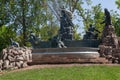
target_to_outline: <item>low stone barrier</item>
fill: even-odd
[[[0,61],[0,70],[11,69],[16,69],[23,68],[29,65],[27,63],[32,61],[32,50],[30,48],[24,47],[16,47],[10,46],[10,47],[3,49],[1,54]]]

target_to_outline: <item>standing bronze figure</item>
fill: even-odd
[[[105,18],[103,22],[101,24],[105,23],[105,27],[106,26],[112,25],[110,11],[109,13],[108,9],[105,8],[104,10],[104,14]]]

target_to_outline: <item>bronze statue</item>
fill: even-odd
[[[111,20],[111,16],[109,11],[107,11],[109,10],[105,8],[104,10],[104,14],[105,18],[103,22],[101,24],[105,23],[105,26],[112,25]]]
[[[59,35],[61,35],[61,39],[62,41],[67,40],[73,40],[73,26],[74,26],[72,22],[72,13],[71,12],[66,10],[63,8],[62,7],[61,11],[60,24]]]
[[[83,38],[84,39],[97,39],[98,35],[99,34],[96,34],[99,33],[100,33],[100,31],[96,29],[96,28],[92,26],[92,25],[91,23],[88,29],[88,31],[86,31],[86,33]],[[97,33],[96,33],[95,32],[96,30]]]
[[[66,48],[66,47],[63,41],[61,41],[61,37],[58,35],[54,36],[51,40],[50,38],[51,43],[51,47],[54,48],[58,47],[59,48]]]
[[[31,43],[33,48],[35,48],[35,45],[38,44],[39,41],[41,41],[41,38],[33,32],[31,31],[30,30],[29,41]]]
[[[36,41],[37,38],[36,37],[35,33],[34,33],[31,31],[29,36],[31,41],[34,41],[32,42]]]
[[[10,37],[11,45],[11,46],[18,47],[19,47],[19,43],[15,41],[11,38]]]

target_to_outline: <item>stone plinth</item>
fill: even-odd
[[[100,46],[99,45],[100,51],[101,58],[102,57],[106,57],[109,61],[110,59],[112,63],[120,63],[120,52],[119,54],[120,49],[120,45],[119,38],[116,36],[114,26],[110,25],[106,26],[105,25],[103,32],[102,38],[102,42]]]
[[[102,61],[99,59],[99,55],[98,50],[100,49],[96,48],[90,48],[86,47],[82,47],[80,48],[51,48],[39,49],[35,49],[31,52],[33,52],[32,56],[33,54],[32,64],[47,63],[77,63],[75,62],[80,63],[96,63],[98,62],[99,64],[100,60],[102,63],[103,59]]]

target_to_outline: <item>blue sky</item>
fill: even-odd
[[[118,11],[117,6],[116,4],[115,6],[115,1],[117,0],[92,0],[94,6],[95,5],[101,3],[103,9],[106,8],[109,10],[113,10]]]

